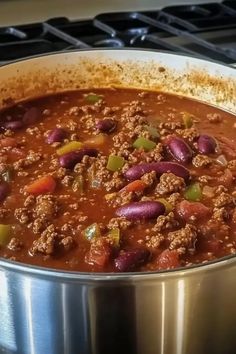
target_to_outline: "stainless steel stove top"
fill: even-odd
[[[227,0],[220,3],[213,3],[198,5],[189,5],[171,6],[158,10],[138,12],[134,11],[126,12],[100,14],[91,19],[85,20],[71,21],[66,18],[54,18],[41,23],[4,27],[0,28],[0,64],[24,57],[45,53],[65,50],[95,47],[139,47],[180,52],[220,61],[232,65],[236,62],[236,0]]]

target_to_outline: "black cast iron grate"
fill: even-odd
[[[227,0],[220,3],[216,3],[197,5],[190,5],[170,6],[157,11],[106,13],[97,15],[94,19],[75,21],[70,21],[66,18],[55,18],[45,22],[18,26],[4,27],[0,28],[0,64],[16,59],[33,55],[72,49],[104,47],[138,47],[159,49],[195,55],[199,57],[215,59],[230,64],[236,62],[236,0]]]

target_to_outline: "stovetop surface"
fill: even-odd
[[[0,64],[23,57],[52,52],[56,52],[73,49],[105,47],[117,47],[150,48],[184,53],[217,60],[229,64],[236,63],[236,0],[227,0],[220,3],[213,3],[197,5],[191,5],[169,6],[159,10],[136,12],[103,13],[96,16],[92,19],[86,20],[71,21],[66,18],[56,18],[40,23],[4,27],[0,28]]]

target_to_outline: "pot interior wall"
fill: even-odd
[[[0,68],[0,108],[8,106],[17,101],[52,93],[81,88],[110,87],[118,86],[157,90],[173,93],[193,98],[216,105],[224,109],[236,112],[236,73],[235,69],[215,63],[189,57],[173,54],[140,50],[91,50],[62,53],[53,55],[48,55],[17,62]]]

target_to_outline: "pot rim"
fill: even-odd
[[[42,277],[72,280],[93,282],[91,281],[103,281],[107,282],[112,281],[138,281],[160,279],[190,276],[191,274],[203,271],[213,271],[217,269],[226,267],[236,263],[236,255],[233,254],[214,260],[202,264],[192,265],[188,267],[182,267],[175,269],[157,271],[139,272],[103,273],[105,272],[83,272],[63,270],[32,265],[11,260],[0,257],[0,269],[33,275]],[[53,52],[21,58],[1,65],[0,69],[4,67],[13,65],[17,63],[24,62],[39,58],[46,57],[57,56],[79,52],[97,52],[120,51],[153,52],[166,54],[166,55],[190,58],[196,59],[198,61],[207,62],[235,70],[233,66],[211,59],[206,59],[199,56],[178,52],[176,53],[171,51],[145,48],[130,48],[124,47],[122,48],[88,48],[65,50],[58,52]]]
[[[189,53],[175,52],[168,50],[161,50],[153,48],[141,48],[137,47],[137,48],[124,47],[120,48],[114,47],[105,48],[99,47],[101,48],[91,48],[71,49],[58,51],[54,51],[47,53],[37,54],[13,60],[8,63],[0,64],[0,68],[21,62],[25,62],[29,60],[45,57],[56,56],[79,52],[94,52],[121,51],[148,52],[161,53],[181,57],[191,58],[195,59],[199,61],[208,62],[215,64],[235,70],[235,67],[230,64],[223,63],[219,61],[209,58],[205,58],[200,55],[196,55]]]

